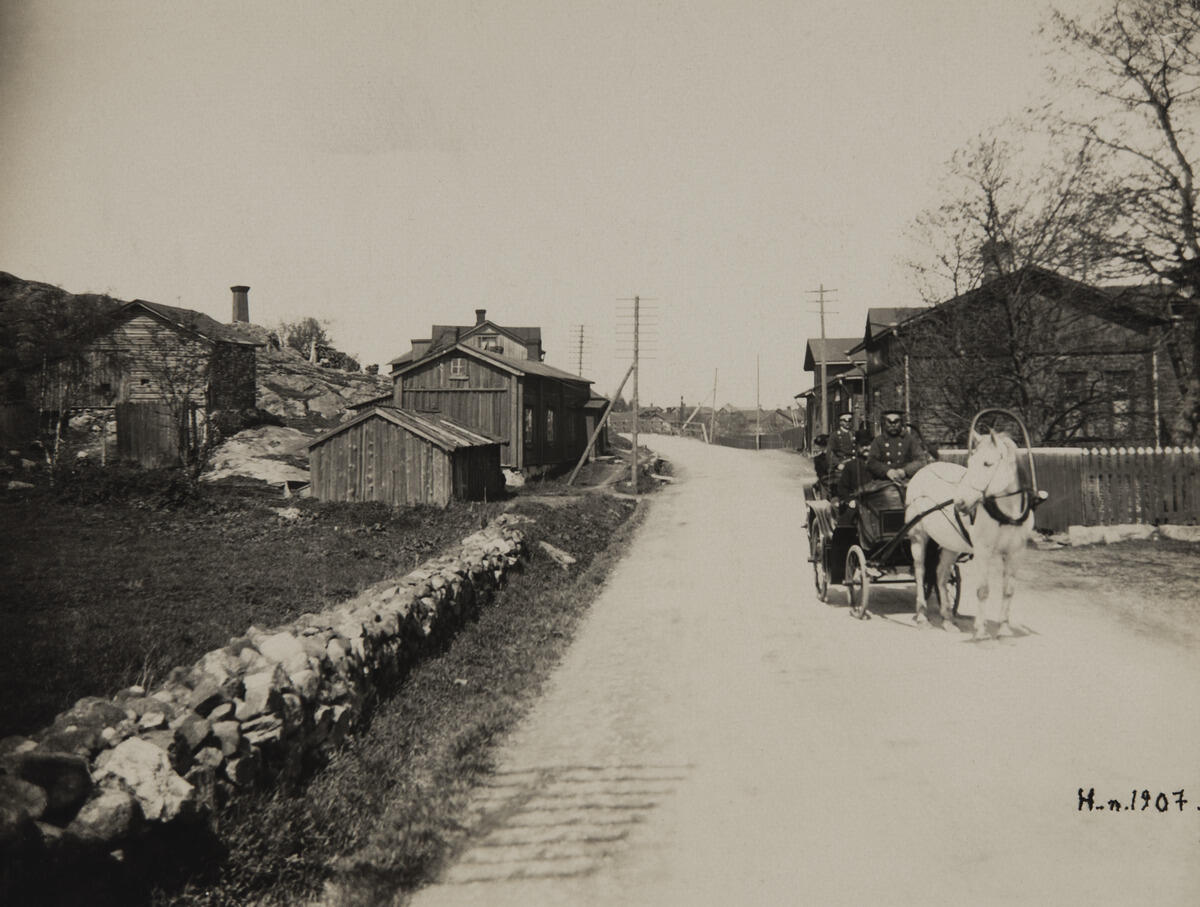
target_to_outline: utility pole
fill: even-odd
[[[756,354],[756,440],[756,450],[760,450],[761,420],[760,385],[761,374],[760,359],[760,354]]]
[[[717,379],[719,370],[714,368],[714,377],[713,394],[712,411],[710,417],[710,421],[708,441],[711,445],[715,439],[716,402],[717,400]]]
[[[633,313],[633,374],[632,401],[633,411],[632,434],[631,479],[632,492],[635,496],[639,493],[638,470],[638,429],[639,413],[638,390],[639,367],[638,363],[639,351],[640,296],[635,295]]]
[[[641,305],[644,300],[638,294],[631,299],[620,300],[633,302],[632,347],[632,399],[631,406],[633,415],[631,436],[632,440],[631,473],[632,494],[639,495],[638,465],[639,397],[639,379],[641,355],[640,344],[641,318]]]
[[[582,377],[583,373],[584,359],[585,335],[585,325],[579,325],[576,329],[577,361],[578,365],[576,374]]]
[[[826,289],[821,283],[818,290],[807,291],[811,294],[818,294],[819,298],[820,320],[820,338],[821,342],[819,375],[820,373],[821,394],[820,433],[828,434],[827,381],[825,315],[825,293],[835,293],[837,289]]]

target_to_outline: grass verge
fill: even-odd
[[[571,640],[579,620],[598,593],[609,570],[626,547],[637,522],[634,503],[601,495],[582,495],[563,508],[518,502],[513,510],[537,519],[526,527],[533,554],[523,573],[455,637],[445,652],[416,666],[398,694],[380,703],[372,715],[370,731],[356,736],[303,790],[293,795],[271,794],[245,799],[222,818],[221,840],[226,850],[214,864],[172,889],[153,892],[153,902],[191,905],[290,904],[318,894],[329,881],[335,883],[346,904],[388,903],[433,878],[462,837],[461,818],[472,786],[489,771],[495,746],[527,710]],[[579,562],[565,571],[536,546],[543,539],[574,555]]]

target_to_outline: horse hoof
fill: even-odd
[[[924,613],[919,613],[912,618],[914,623],[919,626],[926,626],[929,624],[929,620]]]
[[[952,618],[944,618],[942,622],[942,629],[948,632],[957,633],[961,632],[960,628]]]

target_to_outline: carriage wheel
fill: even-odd
[[[844,581],[848,594],[851,606],[851,615],[859,619],[863,619],[868,616],[867,611],[870,593],[870,578],[867,572],[865,555],[860,547],[856,545],[851,547],[847,555]]]
[[[827,545],[818,528],[810,524],[809,528],[810,550],[810,559],[813,565],[814,575],[814,585],[820,602],[828,602],[829,573],[827,562]]]

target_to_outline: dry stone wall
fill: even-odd
[[[189,666],[174,669],[164,683],[152,690],[132,686],[111,699],[85,698],[33,737],[10,737],[0,741],[0,896],[16,869],[51,857],[57,865],[70,864],[73,855],[114,854],[173,823],[195,822],[214,830],[219,806],[248,789],[298,780],[315,759],[336,746],[355,728],[374,696],[397,682],[424,652],[443,641],[489,597],[528,552],[518,518],[506,514],[444,556],[430,560],[402,578],[376,584],[353,599],[327,611],[302,615],[294,624],[266,631],[253,627]]]

